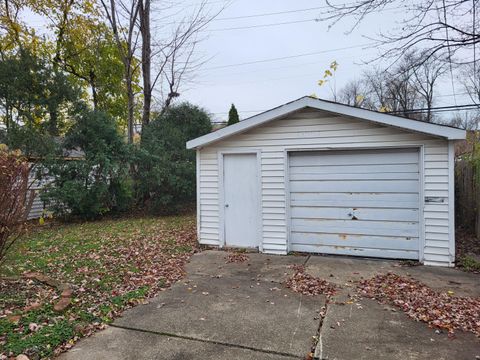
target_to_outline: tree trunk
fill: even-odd
[[[58,115],[55,109],[50,109],[49,113],[50,117],[48,125],[49,133],[49,134],[53,136],[57,136],[59,135],[58,122]]]
[[[151,76],[151,49],[150,14],[150,0],[144,0],[140,2],[140,9],[139,13],[140,21],[140,30],[142,37],[142,66],[143,88],[144,101],[143,106],[142,125],[147,125],[150,121],[152,93]]]
[[[97,110],[98,104],[98,96],[96,86],[96,78],[95,73],[92,68],[89,73],[89,81],[92,93],[93,105],[94,110]]]
[[[131,67],[129,65],[127,70],[126,68],[126,75],[127,73],[126,79],[128,110],[128,143],[131,144],[133,143],[134,131],[134,93],[132,81]]]

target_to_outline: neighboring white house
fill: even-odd
[[[54,178],[47,176],[49,175],[44,174],[41,180],[37,179],[37,173],[38,167],[33,166],[39,159],[30,159],[33,161],[31,163],[32,169],[29,174],[29,190],[34,192],[34,197],[31,208],[28,214],[27,218],[28,220],[37,219],[45,215],[45,212],[49,210],[46,208],[45,204],[42,200],[40,195],[42,188],[51,182]],[[64,150],[64,160],[78,160],[84,158],[85,154],[82,150],[74,149]]]
[[[273,254],[286,254],[291,251],[408,259],[418,260],[429,265],[452,266],[455,259],[454,218],[454,141],[465,138],[465,131],[452,127],[423,122],[308,97],[304,97],[188,142],[187,148],[197,150],[197,214],[199,243],[207,245],[258,248],[262,252]]]

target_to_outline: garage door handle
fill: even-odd
[[[225,208],[228,208],[230,206],[227,204],[225,204]]]

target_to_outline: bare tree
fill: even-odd
[[[144,99],[142,121],[144,125],[149,123],[152,104],[152,98],[156,88],[164,86],[166,89],[160,89],[162,95],[162,111],[169,107],[173,99],[179,96],[178,89],[185,76],[198,67],[200,63],[193,61],[193,55],[198,39],[198,35],[221,10],[211,14],[207,11],[205,0],[178,21],[171,23],[173,30],[167,37],[160,39],[153,37],[150,23],[151,9],[151,0],[139,0],[139,7],[140,31],[142,39],[142,57],[143,97]]]
[[[5,148],[0,148],[0,202],[2,205],[0,209],[0,264],[2,263],[7,252],[17,239],[21,232],[21,228],[26,220],[32,205],[35,194],[29,188],[29,181],[30,167],[27,161],[15,153],[9,152]]]
[[[343,88],[341,88],[337,97],[339,102],[355,107],[370,108],[370,101],[367,96],[366,83],[363,78],[349,81]]]
[[[146,126],[150,121],[152,105],[155,89],[161,87],[167,87],[168,91],[159,90],[164,96],[162,108],[168,107],[174,98],[178,96],[178,89],[181,81],[187,72],[193,68],[192,54],[198,41],[198,35],[201,31],[219,12],[211,16],[206,10],[206,0],[192,10],[186,12],[190,14],[169,23],[161,30],[168,35],[159,35],[154,33],[155,27],[151,27],[151,18],[153,11],[158,15],[164,12],[166,18],[173,5],[166,5],[162,8],[153,9],[151,0],[108,0],[101,0],[106,16],[114,34],[125,67],[124,76],[127,90],[128,106],[128,136],[129,142],[133,142],[135,97],[133,80],[137,67],[141,67],[141,71],[143,86],[142,124]],[[137,58],[141,59],[137,64]]]
[[[435,98],[434,97],[437,82],[447,70],[446,62],[436,56],[430,56],[427,60],[422,62],[423,57],[423,53],[417,53],[413,52],[406,56],[406,67],[412,69],[413,75],[413,85],[423,101],[423,105],[426,110],[425,120],[429,122],[432,121],[432,110]],[[422,64],[419,66],[414,65],[420,63]]]
[[[407,71],[401,66],[393,70],[389,70],[375,69],[365,73],[363,78],[365,83],[366,95],[369,100],[370,108],[385,112],[390,112],[399,115],[412,118],[413,117],[418,118],[418,114],[413,114],[409,111],[415,108],[421,106],[421,98],[412,82],[413,74],[411,70]]]
[[[380,34],[376,46],[385,44],[386,48],[381,57],[394,57],[398,59],[405,53],[419,47],[425,50],[416,65],[420,65],[434,56],[446,55],[445,59],[450,62],[454,60],[456,54],[463,50],[471,52],[473,57],[458,56],[457,63],[472,63],[477,62],[475,47],[480,41],[480,35],[477,31],[480,24],[478,16],[480,5],[480,1],[451,0],[356,0],[335,5],[331,0],[327,0],[330,9],[323,15],[323,19],[332,21],[331,27],[344,18],[353,18],[354,22],[351,28],[351,32],[367,17],[373,13],[381,12],[390,6],[398,6],[405,15],[396,28],[389,32]]]
[[[139,0],[139,9],[140,31],[142,39],[141,61],[142,65],[143,89],[143,105],[142,124],[144,125],[148,124],[150,120],[150,116],[152,96],[151,69],[152,54],[151,47],[151,31],[150,22],[151,0]]]
[[[467,111],[463,113],[458,113],[454,115],[451,119],[444,122],[447,125],[453,126],[467,130],[478,131],[480,120],[480,111]]]
[[[340,92],[340,101],[349,105],[399,114],[403,116],[432,122],[432,109],[434,104],[437,81],[446,70],[446,64],[438,59],[433,57],[419,66],[411,66],[418,63],[418,59],[422,57],[422,53],[412,52],[405,55],[396,66],[386,69],[377,68],[364,73],[360,79],[348,83]],[[413,109],[423,109],[414,113]]]
[[[472,102],[480,106],[480,68],[475,66],[472,64],[468,64],[463,67],[461,76],[462,74],[461,80],[463,87],[465,91],[469,96]]]
[[[128,136],[128,142],[132,144],[134,135],[134,113],[135,103],[134,80],[134,74],[136,69],[135,60],[135,55],[138,47],[139,35],[137,28],[139,17],[139,13],[141,5],[141,0],[110,0],[108,4],[106,0],[101,0],[102,5],[109,23],[113,32],[116,43],[124,65],[124,78],[127,95],[128,116],[127,120]]]

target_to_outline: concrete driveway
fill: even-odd
[[[79,342],[72,350],[62,355],[62,359],[275,359],[303,359],[312,349],[319,359],[477,359],[480,354],[480,341],[473,334],[459,333],[453,341],[444,334],[437,334],[425,324],[412,321],[405,314],[370,300],[361,300],[362,306],[326,304],[325,297],[299,295],[285,288],[283,282],[292,272],[288,265],[305,264],[309,273],[342,285],[338,299],[346,296],[351,289],[351,281],[389,271],[408,273],[435,289],[450,290],[461,296],[480,296],[480,276],[451,269],[423,267],[399,267],[397,262],[320,256],[272,256],[260,254],[249,254],[249,262],[225,264],[225,251],[205,251],[193,257],[187,268],[187,277],[159,295],[148,304],[132,308],[107,329]],[[318,312],[326,305],[326,315],[322,322]]]

